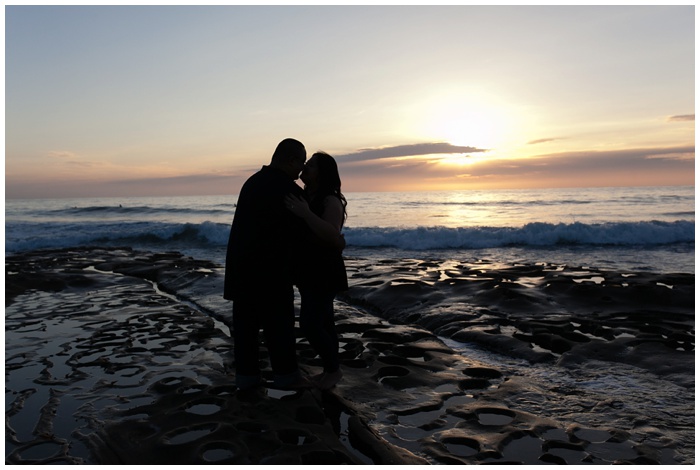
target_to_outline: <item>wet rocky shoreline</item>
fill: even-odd
[[[495,263],[448,263],[425,260],[347,260],[351,289],[335,303],[345,379],[332,391],[287,392],[268,388],[242,393],[234,387],[231,373],[232,347],[227,326],[230,304],[221,298],[221,266],[175,253],[147,253],[124,248],[83,248],[29,252],[6,257],[6,463],[151,464],[217,463],[250,464],[455,464],[503,463],[604,464],[694,464],[694,406],[681,398],[694,395],[694,274],[602,273],[589,269],[554,266],[502,266]],[[516,364],[498,364],[465,355],[444,342],[446,337],[535,365],[575,370],[589,381],[594,371],[578,372],[587,364],[616,364],[646,371],[668,382],[680,398],[658,413],[670,416],[662,423],[629,407],[635,400],[582,392],[576,385],[538,383]],[[320,370],[318,358],[299,333],[298,354],[305,373]]]

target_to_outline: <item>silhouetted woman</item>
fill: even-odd
[[[308,201],[292,196],[286,199],[287,208],[298,216],[304,219],[313,234],[312,239],[302,255],[298,285],[301,296],[300,326],[312,346],[320,356],[323,364],[323,373],[311,378],[318,387],[325,390],[334,387],[342,376],[339,359],[339,343],[334,321],[334,299],[337,294],[348,289],[347,278],[342,253],[345,243],[341,231],[347,215],[346,210],[347,202],[341,191],[341,183],[336,162],[333,157],[323,152],[313,154],[306,164],[300,178],[305,185],[305,195]]]

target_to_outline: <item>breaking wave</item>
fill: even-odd
[[[396,228],[368,227],[348,227],[344,231],[348,246],[365,247],[393,247],[408,250],[489,248],[519,246],[556,246],[567,245],[614,246],[659,245],[694,242],[694,221],[679,220],[672,222],[653,221],[639,222],[615,222],[595,224],[575,223],[530,223],[520,227],[462,227],[458,228],[438,227]],[[17,252],[38,249],[93,245],[149,245],[167,249],[185,245],[221,247],[227,244],[230,225],[207,221],[200,223],[170,223],[149,221],[145,222],[113,223],[93,223],[21,222],[6,226],[6,252]]]

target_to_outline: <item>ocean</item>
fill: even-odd
[[[694,273],[694,186],[626,187],[511,190],[347,193],[348,217],[344,231],[347,244],[345,256],[375,259],[398,258],[476,260],[484,259],[508,263],[530,264],[543,262],[617,270]],[[11,254],[29,250],[81,246],[123,246],[156,251],[179,251],[199,259],[208,259],[223,265],[230,224],[234,213],[237,195],[214,196],[147,197],[5,200],[5,254]]]

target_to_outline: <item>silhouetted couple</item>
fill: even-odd
[[[342,254],[345,242],[341,232],[346,216],[346,201],[341,192],[341,183],[336,162],[331,155],[316,153],[306,163],[306,150],[302,143],[293,139],[284,139],[277,147],[269,164],[250,177],[241,188],[231,228],[227,253],[224,298],[233,300],[233,319],[232,330],[237,387],[246,390],[264,383],[261,376],[259,333],[261,328],[274,376],[274,388],[295,389],[315,386],[322,389],[330,389],[341,379],[338,338],[335,331],[333,302],[337,293],[347,289],[347,279]],[[303,377],[298,367],[296,352],[294,297],[293,285],[298,286],[301,297],[300,327],[323,362],[323,373],[310,378]],[[295,183],[301,173],[304,190]]]

